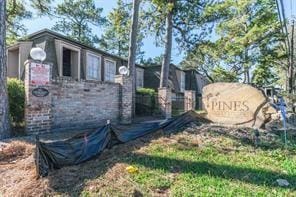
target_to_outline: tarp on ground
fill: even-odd
[[[167,133],[177,131],[192,122],[207,122],[209,121],[201,117],[193,111],[190,111],[179,116],[160,123],[145,123],[139,124],[129,129],[125,130],[117,126],[106,125],[91,132],[85,132],[64,140],[49,141],[44,141],[36,137],[36,149],[35,160],[37,172],[40,176],[47,176],[50,169],[58,169],[65,166],[74,165],[84,162],[100,154],[105,148],[110,147],[115,144],[127,142],[146,135],[157,131],[158,130],[162,129]]]

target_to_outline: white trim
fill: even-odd
[[[85,79],[89,80],[88,79],[87,76],[88,58],[88,54],[92,55],[100,59],[100,63],[99,61],[100,65],[99,74],[101,75],[97,76],[100,78],[95,80],[98,81],[102,81],[101,77],[102,73],[102,55],[97,53],[95,53],[89,50],[86,50],[86,59],[85,64],[86,62],[85,69]],[[90,79],[93,80],[95,79]]]

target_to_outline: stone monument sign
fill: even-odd
[[[203,104],[205,109],[207,113],[207,118],[212,121],[218,123],[230,125],[241,125],[251,127],[260,127],[270,118],[270,114],[266,113],[270,107],[268,103],[267,99],[263,92],[256,88],[246,84],[236,83],[215,83],[207,85],[203,89]]]

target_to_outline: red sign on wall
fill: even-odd
[[[34,63],[31,63],[31,75],[30,80],[31,78],[31,84],[34,85],[45,85],[49,84],[50,80],[50,66],[46,64],[36,63],[32,62]]]

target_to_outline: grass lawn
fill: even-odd
[[[254,145],[254,139],[252,131],[248,129],[226,128],[210,125],[199,126],[193,126],[177,134],[165,135],[161,131],[125,144],[118,145],[105,151],[98,157],[82,164],[63,168],[52,172],[48,177],[36,180],[33,177],[33,159],[26,158],[3,168],[1,176],[3,180],[0,190],[4,196],[12,194],[18,194],[34,196],[44,195],[51,196],[296,196],[296,146],[290,145],[284,150],[280,137],[274,134],[264,132],[260,133],[260,140],[256,149]],[[284,187],[280,187],[276,179],[286,179],[291,185]],[[139,170],[134,173],[130,173],[125,169],[130,166]]]
[[[127,184],[115,187],[111,184],[93,191],[88,191],[89,187],[84,188],[82,193],[86,195],[105,194],[123,196],[130,192],[135,195],[139,194],[157,196],[296,196],[296,149],[290,146],[287,150],[283,149],[280,138],[274,134],[262,133],[260,138],[259,147],[254,147],[252,134],[250,130],[236,129],[208,128],[191,128],[181,133],[164,137],[154,140],[146,146],[125,155],[121,158],[118,158],[123,166],[116,172],[121,175],[115,175],[120,179],[124,179]],[[288,187],[280,187],[276,181],[279,178],[288,180],[290,184]],[[138,168],[138,172],[130,174],[126,172],[124,167],[129,165]],[[93,180],[90,180],[88,184],[92,185]]]

